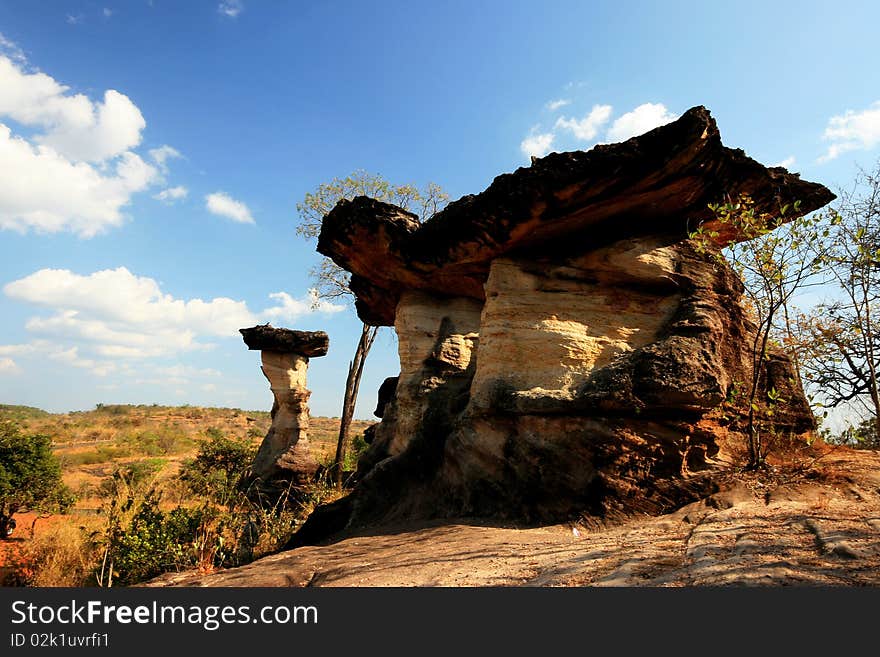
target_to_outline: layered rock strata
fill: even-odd
[[[324,219],[317,249],[351,273],[360,318],[373,325],[394,325],[399,340],[400,374],[369,448],[359,465],[357,486],[348,497],[316,511],[290,544],[316,542],[346,528],[420,518],[481,516],[528,522],[556,521],[576,514],[600,518],[636,512],[658,513],[675,507],[708,480],[701,474],[730,462],[726,449],[742,437],[744,425],[742,390],[751,375],[750,343],[756,329],[738,302],[744,288],[732,269],[693,247],[687,233],[704,223],[718,232],[718,247],[743,237],[712,224],[708,204],[748,193],[759,211],[775,216],[782,205],[798,201],[801,214],[821,207],[834,197],[823,185],[807,182],[781,168],[768,168],[724,145],[707,109],[697,106],[672,123],[623,143],[598,146],[588,152],[554,153],[495,181],[481,194],[460,199],[423,224],[402,209],[363,197],[339,203]],[[762,391],[775,387],[787,401],[771,430],[782,435],[812,430],[812,415],[786,356],[774,354]]]
[[[311,393],[307,388],[307,374],[309,359],[326,355],[329,347],[329,338],[325,332],[305,332],[262,325],[240,330],[248,349],[261,351],[261,368],[269,383],[274,399],[271,414],[272,422],[252,465],[252,475],[263,491],[301,485],[313,478],[318,465],[311,453],[308,439],[309,413],[308,401]]]

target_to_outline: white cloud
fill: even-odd
[[[231,18],[235,18],[244,10],[243,4],[241,0],[223,0],[218,6],[217,11],[223,15]]]
[[[66,230],[87,238],[124,223],[123,208],[129,204],[133,194],[149,187],[157,177],[157,171],[132,152],[123,153],[113,164],[100,170],[85,163],[72,163],[47,146],[34,146],[21,138],[13,136],[7,126],[0,124],[0,228],[24,232],[31,228],[39,232],[52,233]]]
[[[110,18],[114,13],[112,9],[104,7],[102,11],[104,17],[106,18]]]
[[[3,291],[9,298],[50,309],[50,315],[31,317],[24,327],[40,339],[21,345],[0,345],[0,356],[17,356],[43,353],[53,359],[96,372],[107,372],[112,360],[153,358],[213,347],[205,338],[239,337],[238,329],[271,320],[291,322],[314,312],[336,313],[345,307],[318,300],[315,292],[311,291],[300,300],[283,291],[268,295],[278,304],[259,312],[252,312],[245,302],[219,296],[208,301],[196,298],[184,300],[165,293],[154,279],[136,276],[123,266],[117,269],[98,271],[86,276],[59,269],[44,269],[4,286]],[[79,356],[79,345],[84,345],[90,353],[86,356]],[[200,370],[199,374],[206,377],[211,370]],[[170,375],[181,376],[182,372],[164,372]]]
[[[21,63],[26,63],[26,57],[20,47],[12,41],[8,39],[0,32],[0,53],[4,54],[12,60]]]
[[[3,90],[0,100],[0,114],[24,125],[42,128],[47,131],[34,137],[38,143],[51,147],[60,154],[73,161],[99,162],[120,154],[138,145],[146,123],[139,109],[126,95],[111,89],[106,91],[102,102],[94,102],[82,94],[70,94],[68,88],[42,72],[28,72],[7,57],[0,57],[0,86]]]
[[[520,150],[528,156],[537,157],[541,157],[549,152],[554,140],[554,134],[550,133],[532,134],[523,140],[520,145]]]
[[[548,111],[554,111],[571,104],[571,100],[567,99],[555,99],[547,102],[545,106]]]
[[[662,103],[645,103],[615,120],[607,133],[606,138],[609,143],[624,141],[632,137],[640,135],[650,130],[673,121],[678,117],[669,111]]]
[[[600,105],[596,104],[591,110],[583,119],[579,120],[560,117],[555,124],[555,129],[566,129],[571,131],[578,140],[589,141],[595,138],[598,132],[599,128],[607,122],[611,115],[612,109],[611,105]]]
[[[73,14],[66,14],[66,23],[73,25],[81,24],[85,17],[81,14],[71,15]]]
[[[0,345],[0,356],[9,355],[18,355],[24,353],[29,353],[33,350],[31,346],[22,344],[23,345]]]
[[[268,308],[261,313],[261,317],[266,320],[293,322],[302,316],[314,312],[328,313],[330,314],[343,311],[346,306],[334,304],[319,298],[317,291],[313,289],[309,291],[304,299],[297,299],[285,292],[280,292],[269,294],[269,298],[280,301],[279,305]]]
[[[0,56],[0,116],[33,130],[27,138],[15,134],[9,125],[0,122],[0,229],[46,232],[71,231],[83,237],[91,237],[124,222],[123,208],[129,204],[133,195],[160,181],[159,171],[131,150],[139,144],[146,123],[139,109],[126,95],[112,89],[105,92],[102,101],[93,101],[83,94],[72,94],[68,87],[42,72],[27,71],[24,57]],[[8,52],[10,42],[4,39],[0,45]]]
[[[208,368],[202,369],[180,364],[172,366],[160,366],[146,367],[151,376],[138,378],[133,381],[135,385],[182,386],[189,385],[193,379],[211,379],[223,376],[219,371]],[[216,389],[216,384],[206,383],[201,388],[211,390]]]
[[[17,365],[13,359],[6,357],[2,357],[0,360],[0,375],[4,375],[18,374],[21,372],[21,368]]]
[[[63,123],[54,125],[50,128],[49,132],[36,138],[38,142],[53,148],[59,153],[75,161],[101,162],[118,155],[138,145],[141,140],[141,133],[147,125],[138,107],[125,95],[112,89],[105,92],[103,102],[92,103],[88,101],[88,111],[78,115],[63,115]],[[80,110],[86,109],[86,104],[82,103]]]
[[[796,163],[796,159],[793,155],[786,158],[779,163],[772,165],[775,167],[782,167],[790,170]]]
[[[43,339],[38,339],[25,344],[5,345],[0,345],[0,355],[33,356],[39,356],[71,366],[90,370],[102,377],[116,369],[116,365],[107,361],[101,362],[79,356],[79,348],[75,346],[66,348],[62,346]]]
[[[217,378],[222,376],[221,372],[212,368],[198,368],[180,364],[170,366],[163,366],[154,368],[155,373],[165,376],[170,376],[182,378]]]
[[[167,160],[181,158],[184,157],[178,150],[166,144],[148,151],[149,156],[165,174],[168,172]]]
[[[537,127],[533,128],[531,134],[521,142],[520,148],[527,156],[543,156],[548,152],[561,131],[568,131],[578,140],[584,142],[594,142],[600,131],[611,119],[613,108],[607,104],[595,104],[587,114],[579,119],[571,117],[561,116],[556,120],[552,131],[539,133]],[[621,141],[677,119],[675,115],[671,113],[661,104],[646,103],[623,115],[616,119],[607,130],[606,139],[610,142]],[[560,98],[547,104],[547,109],[556,109],[570,102]]]
[[[134,336],[130,328],[135,327],[146,333],[171,331],[183,334],[194,332],[210,335],[229,335],[237,333],[238,328],[256,323],[256,318],[247,308],[245,302],[222,297],[206,301],[200,299],[180,300],[162,292],[158,283],[152,278],[137,276],[124,267],[111,270],[104,270],[85,276],[61,269],[44,269],[3,286],[4,293],[10,298],[58,310],[55,316],[47,319],[36,318],[30,326],[44,331],[54,327],[77,328],[80,336],[116,344],[139,344],[139,336],[131,341],[115,339],[113,333],[120,329],[130,337]],[[182,337],[175,340],[178,345],[187,346],[191,341]]]
[[[231,197],[224,192],[220,191],[205,196],[206,206],[207,210],[213,214],[225,217],[239,223],[255,224],[254,220],[248,207],[243,203]]]
[[[190,330],[177,330],[165,327],[144,327],[136,325],[128,325],[83,317],[77,311],[62,310],[49,317],[32,317],[25,325],[28,331],[48,339],[65,341],[69,340],[92,343],[95,355],[105,358],[149,358],[208,347],[195,341],[195,333]]]
[[[106,376],[112,373],[116,370],[116,365],[111,362],[100,362],[92,359],[79,357],[79,347],[75,346],[66,349],[53,345],[47,349],[47,356],[51,359],[73,367],[86,369],[98,376]]]
[[[177,187],[168,188],[161,191],[152,197],[156,199],[168,204],[172,204],[177,201],[184,199],[188,196],[188,189],[184,186],[175,186]]]
[[[848,109],[844,114],[831,117],[822,136],[823,140],[831,142],[827,152],[817,160],[823,163],[836,158],[846,152],[857,150],[869,150],[880,144],[880,101],[876,101],[868,109],[857,112]]]

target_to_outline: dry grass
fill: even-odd
[[[77,523],[63,523],[59,522],[52,525],[46,532],[38,533],[24,550],[24,556],[27,563],[31,565],[32,573],[29,583],[34,586],[81,586],[87,583],[94,564],[96,552],[88,542],[88,531],[83,531],[86,527]],[[89,525],[94,525],[93,530],[98,528],[99,520],[89,519]]]
[[[27,433],[42,433],[52,437],[54,450],[61,462],[64,482],[78,497],[72,514],[38,520],[31,536],[31,518],[18,516],[18,532],[13,540],[0,543],[0,578],[12,576],[12,583],[40,586],[77,586],[95,584],[89,580],[98,556],[89,542],[89,534],[101,528],[104,516],[91,515],[107,503],[106,485],[118,468],[129,466],[149,466],[154,473],[150,479],[163,491],[162,508],[196,504],[179,484],[178,475],[182,463],[195,455],[200,441],[206,438],[209,429],[216,429],[229,436],[249,437],[255,446],[261,442],[271,423],[270,413],[263,411],[248,411],[232,408],[174,407],[138,405],[102,405],[92,411],[52,414],[28,407],[0,405],[0,419],[14,419]],[[339,418],[312,417],[309,438],[315,459],[326,464],[335,453]],[[332,485],[319,485],[302,503],[304,508],[296,514],[301,517],[319,504],[332,500],[338,494]],[[373,423],[355,420],[352,426],[352,436],[356,435]],[[257,553],[263,553],[268,546],[257,546]],[[205,562],[209,564],[211,555],[205,554]]]
[[[89,536],[100,529],[104,520],[96,516],[72,516],[30,517],[34,514],[23,514],[17,517],[20,530],[17,540],[8,542],[3,551],[1,568],[4,572],[7,584],[44,587],[76,587],[95,583],[89,581],[97,556],[97,550],[90,544]]]

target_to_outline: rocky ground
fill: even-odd
[[[328,545],[305,547],[271,556],[240,568],[208,574],[182,573],[163,576],[149,585],[156,586],[630,586],[815,585],[849,586],[880,585],[880,456],[879,452],[826,448],[811,461],[758,476],[742,474],[727,480],[716,494],[665,516],[636,518],[613,527],[589,530],[575,524],[523,529],[467,523],[389,528],[367,534],[351,535]]]

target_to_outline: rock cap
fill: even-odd
[[[239,329],[244,341],[250,350],[261,350],[295,354],[307,357],[321,357],[327,354],[329,347],[329,338],[326,332],[322,331],[311,332],[272,327],[269,323],[248,328]]]
[[[366,197],[340,201],[323,219],[317,250],[351,273],[350,289],[356,294],[358,316],[369,325],[393,325],[396,306],[403,291],[416,289],[439,295],[484,299],[484,286],[492,260],[511,252],[541,254],[577,245],[582,252],[585,245],[601,246],[617,240],[662,235],[681,242],[704,221],[710,230],[717,229],[707,205],[745,194],[754,199],[756,211],[777,217],[780,207],[800,201],[799,212],[786,215],[787,221],[819,208],[836,198],[824,185],[807,181],[781,167],[765,167],[738,149],[724,147],[715,120],[704,106],[689,109],[677,120],[621,143],[598,145],[590,150],[551,154],[511,173],[498,176],[483,193],[462,197],[421,224],[417,216],[401,208]],[[718,241],[722,245],[746,237],[720,231]]]

